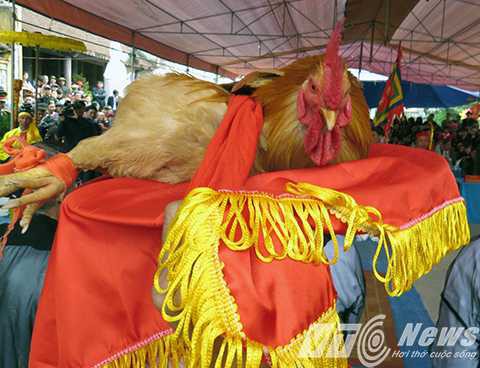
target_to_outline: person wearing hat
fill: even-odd
[[[57,84],[56,77],[57,76],[52,75],[51,77],[50,75],[50,79],[49,83],[51,87],[52,85],[52,87]]]
[[[26,88],[22,89],[22,96],[23,98],[30,97],[34,97],[34,91],[33,91],[29,89],[24,89]]]
[[[461,123],[462,128],[468,128],[468,127],[477,125],[478,127],[478,121],[472,117],[474,116],[470,110],[466,112],[466,118],[462,120],[462,125]]]
[[[7,94],[3,88],[4,87],[0,87],[0,134],[3,138],[3,135],[10,129],[11,117],[11,113],[6,109],[7,95]]]
[[[4,143],[10,138],[16,136],[20,137],[28,144],[34,144],[42,141],[42,139],[36,124],[34,117],[33,106],[23,105],[18,115],[18,122],[19,126],[9,131],[5,134],[0,142],[0,160],[5,161],[9,159],[9,155],[4,151]],[[13,147],[16,148],[20,148],[20,144],[14,142]]]
[[[70,109],[64,109],[63,117],[60,121],[57,133],[58,137],[64,139],[63,151],[67,152],[73,149],[81,140],[97,135],[98,133],[96,128],[89,119],[84,118],[84,114],[86,110],[86,104],[82,101],[75,101]]]
[[[43,90],[42,97],[38,98],[38,103],[41,104],[47,105],[49,104],[51,100],[56,101],[55,97],[52,95],[52,91],[50,85],[46,84],[43,86]]]
[[[70,92],[70,91],[67,85],[66,84],[66,79],[64,77],[60,77],[58,80],[59,89],[61,89],[63,93],[63,96],[67,96]]]
[[[431,129],[428,125],[424,124],[423,126],[417,127],[415,137],[415,147],[423,149],[431,150],[432,148],[433,133]]]

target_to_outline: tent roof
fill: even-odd
[[[229,75],[245,73],[253,69],[279,67],[299,57],[322,53],[335,21],[346,15],[344,39],[342,52],[350,67],[362,68],[378,73],[389,74],[398,43],[402,42],[404,53],[402,75],[404,79],[416,82],[454,85],[468,89],[480,89],[480,3],[476,0],[303,0],[135,0],[129,1],[107,0],[16,0],[17,4],[25,6],[49,17],[146,51],[170,60],[208,71]]]
[[[414,107],[419,108],[424,108],[439,107],[444,108],[458,106],[468,104],[477,100],[477,96],[446,86],[425,84],[406,82],[402,82],[402,88],[404,95],[404,105],[408,108]],[[363,89],[368,104],[370,108],[376,108],[384,90],[386,82],[362,81]]]

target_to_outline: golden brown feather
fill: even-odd
[[[76,166],[82,169],[103,169],[113,176],[124,176],[159,180],[168,183],[176,183],[189,180],[199,165],[209,142],[225,113],[229,94],[217,85],[180,74],[169,74],[165,76],[150,76],[136,81],[129,86],[127,96],[121,101],[113,127],[103,135],[82,141],[70,154]]]
[[[83,141],[70,153],[77,167],[84,169],[104,169],[111,175],[153,179],[171,183],[175,183],[189,180],[199,165],[207,146],[226,111],[229,93],[217,85],[180,74],[169,74],[165,76],[150,76],[132,83],[125,98],[121,102],[113,127],[103,135]],[[264,83],[255,91],[254,96],[262,104],[264,111],[264,126],[256,164],[257,171],[268,171],[315,166],[304,150],[304,129],[297,119],[296,99],[299,89],[312,71],[321,72],[323,56],[300,59],[281,70],[278,77]],[[368,110],[360,85],[353,76],[348,75],[351,86],[350,92],[353,104],[352,122],[344,129],[342,146],[336,161],[340,162],[365,157],[372,139],[369,126]]]

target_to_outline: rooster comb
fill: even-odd
[[[342,19],[341,21],[337,22],[326,49],[326,54],[324,60],[324,96],[327,107],[334,110],[338,108],[342,98],[342,89],[343,71],[344,67],[343,62],[339,54],[344,22]]]

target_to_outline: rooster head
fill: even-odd
[[[350,83],[345,64],[339,54],[343,22],[338,22],[327,46],[325,55],[316,66],[302,85],[297,96],[297,113],[299,121],[306,127],[304,142],[305,151],[317,166],[322,166],[334,159],[340,148],[341,138],[341,129],[350,122],[352,115],[352,103],[350,97]]]

